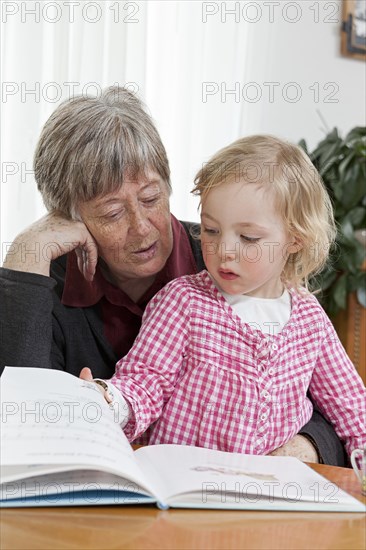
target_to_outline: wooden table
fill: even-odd
[[[243,549],[310,549],[314,550],[327,549],[364,550],[366,546],[366,516],[361,513],[258,512],[177,510],[161,511],[152,506],[90,507],[67,508],[30,508],[1,510],[0,543],[1,550],[56,549]],[[321,465],[311,465],[315,470],[366,504],[366,498],[361,495],[360,486],[352,470]]]

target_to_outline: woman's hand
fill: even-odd
[[[91,281],[94,275],[98,258],[97,244],[83,222],[70,220],[55,212],[46,215],[34,223],[18,235],[10,247],[2,267],[18,271],[29,272],[49,276],[51,261],[75,249],[79,269],[87,281]]]
[[[271,456],[290,456],[295,457],[299,459],[304,462],[308,462],[319,463],[318,455],[316,450],[310,441],[305,437],[301,435],[296,435],[284,445],[268,454]]]
[[[113,400],[107,388],[104,388],[103,386],[93,379],[92,373],[90,369],[86,367],[84,367],[81,371],[79,375],[79,378],[87,381],[92,382],[97,386],[99,390],[103,395],[108,404],[112,403]]]

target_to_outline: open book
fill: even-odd
[[[63,372],[44,369],[7,367],[0,380],[1,400],[1,453],[0,504],[4,507],[39,506],[58,506],[153,503],[164,509],[170,507],[195,508],[332,511],[365,511],[365,506],[295,458],[244,455],[188,446],[168,445],[147,446],[133,451],[122,430],[115,420],[113,412],[95,385]]]

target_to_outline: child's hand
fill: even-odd
[[[81,371],[79,377],[79,378],[87,381],[92,382],[97,386],[99,390],[103,395],[108,404],[112,403],[113,399],[110,394],[108,390],[108,387],[106,383],[100,380],[94,380],[90,369],[86,367],[84,367]]]
[[[84,367],[81,371],[79,377],[79,378],[84,380],[93,382],[93,378],[92,373],[90,369],[86,367]]]

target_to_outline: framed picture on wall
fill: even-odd
[[[341,53],[346,56],[362,60],[366,60],[366,0],[343,0],[342,24]]]

